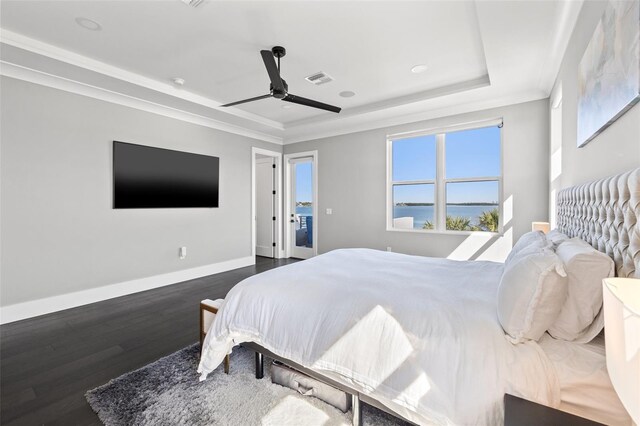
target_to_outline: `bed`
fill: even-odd
[[[554,339],[547,334],[538,343],[555,367],[560,388],[560,403],[558,408],[564,411],[608,425],[631,425],[632,421],[618,397],[611,383],[606,367],[604,334],[602,333],[586,344],[574,344]]]
[[[354,424],[359,422],[359,401],[366,402],[416,424],[498,424],[502,422],[504,392],[552,406],[580,405],[566,396],[567,383],[581,373],[576,367],[574,377],[568,377],[562,362],[572,358],[563,355],[570,346],[543,340],[513,344],[508,340],[496,316],[496,292],[504,266],[500,262],[456,261],[398,254],[365,249],[334,250],[303,262],[275,269],[246,279],[230,291],[205,339],[199,370],[202,379],[220,364],[234,346],[241,343],[256,350],[256,373],[260,377],[263,355],[267,355],[354,395]],[[614,258],[619,276],[635,276],[640,269],[640,169],[631,172],[560,192],[558,199],[558,228],[570,236],[578,236]],[[589,352],[577,351],[588,358]]]

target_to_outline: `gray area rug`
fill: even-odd
[[[290,389],[271,383],[269,360],[265,359],[265,377],[258,381],[254,376],[254,358],[252,350],[236,347],[231,355],[231,370],[229,375],[224,374],[221,366],[203,382],[199,382],[196,371],[199,353],[199,343],[172,354],[137,370],[123,375],[102,386],[87,392],[87,400],[102,422],[107,426],[126,425],[227,425],[231,426],[272,425],[282,426],[318,425],[327,426],[351,424],[351,412],[344,413],[315,398],[303,396]],[[375,408],[363,405],[363,424],[368,425],[405,425],[407,424]]]

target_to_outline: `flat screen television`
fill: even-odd
[[[114,209],[146,208],[173,208],[218,207],[219,175],[219,158],[215,157],[115,141],[113,142]]]

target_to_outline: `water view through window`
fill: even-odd
[[[313,247],[313,206],[312,202],[313,198],[313,163],[309,161],[296,163],[294,168],[295,190],[295,244],[299,247]]]
[[[404,229],[499,232],[499,211],[501,168],[501,135],[498,126],[392,140],[392,180],[391,184],[393,209],[393,229]],[[436,217],[437,191],[443,191],[445,204],[440,222]],[[442,177],[438,177],[437,168],[439,163],[443,170]]]

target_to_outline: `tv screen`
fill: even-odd
[[[114,209],[141,208],[178,208],[201,207],[218,207],[219,161],[218,157],[195,154],[114,141],[113,149]]]

